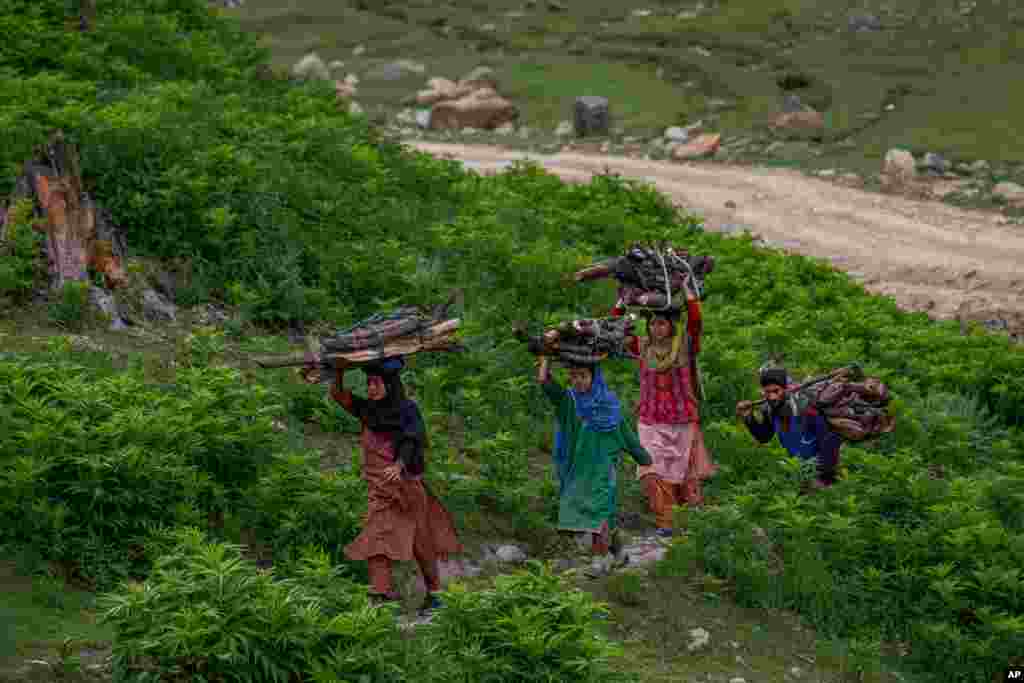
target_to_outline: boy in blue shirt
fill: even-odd
[[[743,400],[737,404],[737,416],[741,418],[754,438],[761,443],[767,443],[777,435],[782,446],[793,456],[803,460],[817,459],[818,477],[811,485],[814,490],[830,486],[834,483],[839,461],[839,453],[842,442],[841,437],[829,427],[827,420],[812,407],[799,412],[796,402],[789,392],[792,387],[786,370],[782,368],[769,368],[761,371],[760,382],[765,403],[761,409],[759,419],[755,420],[753,402]]]

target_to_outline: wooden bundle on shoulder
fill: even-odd
[[[617,318],[579,319],[559,324],[539,336],[530,336],[521,327],[516,330],[516,338],[527,343],[529,351],[534,354],[554,357],[564,362],[575,363],[592,364],[610,357],[631,357],[626,348],[627,338],[633,334],[634,319],[631,315]],[[547,334],[552,331],[558,332],[556,339],[549,340]]]

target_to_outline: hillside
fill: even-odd
[[[750,237],[714,234],[651,188],[606,173],[574,185],[529,164],[489,178],[398,144],[370,120],[339,108],[333,86],[275,78],[254,38],[199,0],[109,0],[99,3],[92,30],[80,33],[62,0],[0,0],[0,130],[17,131],[0,150],[0,194],[7,196],[34,148],[58,127],[80,146],[86,189],[111,214],[130,246],[126,286],[115,291],[132,324],[118,331],[88,305],[89,283],[48,293],[30,201],[5,207],[0,327],[0,557],[0,583],[13,599],[0,607],[0,618],[15,625],[0,643],[0,676],[11,678],[423,681],[608,681],[861,680],[988,681],[1022,651],[1024,520],[1018,488],[1024,478],[1024,354],[1003,335],[903,311],[825,263],[765,249]],[[510,336],[514,322],[544,323],[607,312],[614,295],[610,285],[566,287],[564,275],[635,240],[666,238],[718,260],[705,297],[703,429],[721,471],[707,488],[708,506],[679,514],[687,533],[668,545],[663,560],[593,583],[541,563],[515,568],[482,560],[494,543],[516,543],[532,560],[565,560],[568,552],[552,529],[557,486],[549,469],[553,419],[533,380],[533,357]],[[449,604],[431,626],[405,632],[389,612],[365,604],[365,565],[345,561],[340,550],[357,534],[366,505],[351,419],[287,370],[257,371],[252,356],[301,349],[303,338],[401,303],[434,304],[460,289],[465,353],[415,359],[406,379],[431,429],[429,484],[449,505],[479,573],[450,583]],[[777,447],[758,447],[732,416],[736,401],[756,395],[755,369],[778,354],[801,377],[857,360],[895,392],[900,429],[877,442],[844,449],[843,481],[817,496],[796,495],[807,474]],[[626,531],[640,538],[650,527],[631,469],[619,475]],[[633,367],[609,363],[608,380],[627,406],[639,396]],[[160,291],[170,314],[153,320],[133,306]],[[698,627],[710,642],[689,648]]]

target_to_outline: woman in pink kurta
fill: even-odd
[[[653,458],[653,465],[638,467],[638,478],[642,481],[651,511],[655,514],[659,536],[672,536],[672,510],[675,505],[702,505],[701,482],[718,471],[706,450],[700,426],[698,404],[694,387],[696,371],[695,359],[700,347],[702,324],[700,302],[688,286],[687,291],[687,318],[685,330],[681,327],[678,314],[657,313],[649,320],[647,340],[636,336],[628,340],[630,350],[640,359],[640,400],[637,407],[638,431],[641,443]],[[611,313],[615,316],[621,316],[625,310],[618,305]]]

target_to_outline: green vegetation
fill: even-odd
[[[136,681],[155,673],[217,675],[227,667],[240,679],[385,680],[524,681],[523,662],[556,681],[630,680],[609,671],[617,648],[590,630],[597,606],[536,566],[474,593],[453,589],[450,610],[414,641],[405,641],[382,612],[363,606],[362,566],[344,561],[341,550],[356,532],[366,503],[357,467],[343,462],[325,472],[312,445],[342,439],[356,427],[314,387],[299,385],[287,371],[248,373],[237,356],[286,346],[267,336],[290,322],[343,325],[395,302],[432,303],[462,287],[465,354],[415,359],[408,382],[431,428],[431,485],[450,505],[461,527],[483,528],[483,516],[501,517],[503,530],[542,546],[550,537],[554,485],[543,454],[550,446],[550,412],[533,383],[532,359],[509,333],[513,321],[528,317],[536,324],[609,310],[611,286],[565,287],[565,274],[636,239],[668,238],[719,259],[706,296],[703,418],[709,447],[722,470],[706,491],[713,505],[687,516],[691,534],[654,573],[662,580],[713,574],[742,605],[798,610],[824,638],[848,639],[863,663],[894,641],[912,644],[901,666],[950,681],[984,680],[1021,650],[1022,484],[1024,355],[1003,337],[903,313],[824,264],[758,249],[750,241],[707,234],[651,189],[610,175],[570,186],[529,165],[486,179],[383,140],[367,121],[338,111],[330,88],[256,77],[262,54],[252,38],[209,12],[201,0],[103,1],[95,32],[67,32],[63,1],[0,0],[0,125],[24,132],[0,151],[3,192],[50,127],[62,127],[80,147],[90,190],[126,230],[130,246],[150,260],[184,263],[178,303],[226,302],[261,339],[194,328],[156,362],[141,351],[78,351],[68,339],[43,346],[12,316],[0,372],[0,548],[35,555],[55,572],[110,593],[107,608],[119,672]],[[735,401],[755,394],[754,368],[778,352],[797,375],[859,360],[898,395],[899,429],[877,443],[845,449],[846,477],[837,487],[812,498],[795,495],[804,472],[777,447],[756,447],[731,417]],[[614,363],[607,376],[627,405],[638,397],[632,367]],[[610,590],[627,605],[645,598],[626,578]],[[20,257],[4,254],[7,271],[23,273]],[[448,427],[453,416],[462,421],[464,447]],[[257,570],[255,554],[273,560],[273,572]],[[635,500],[635,485],[624,469],[622,481]],[[417,661],[430,652],[429,674]]]

